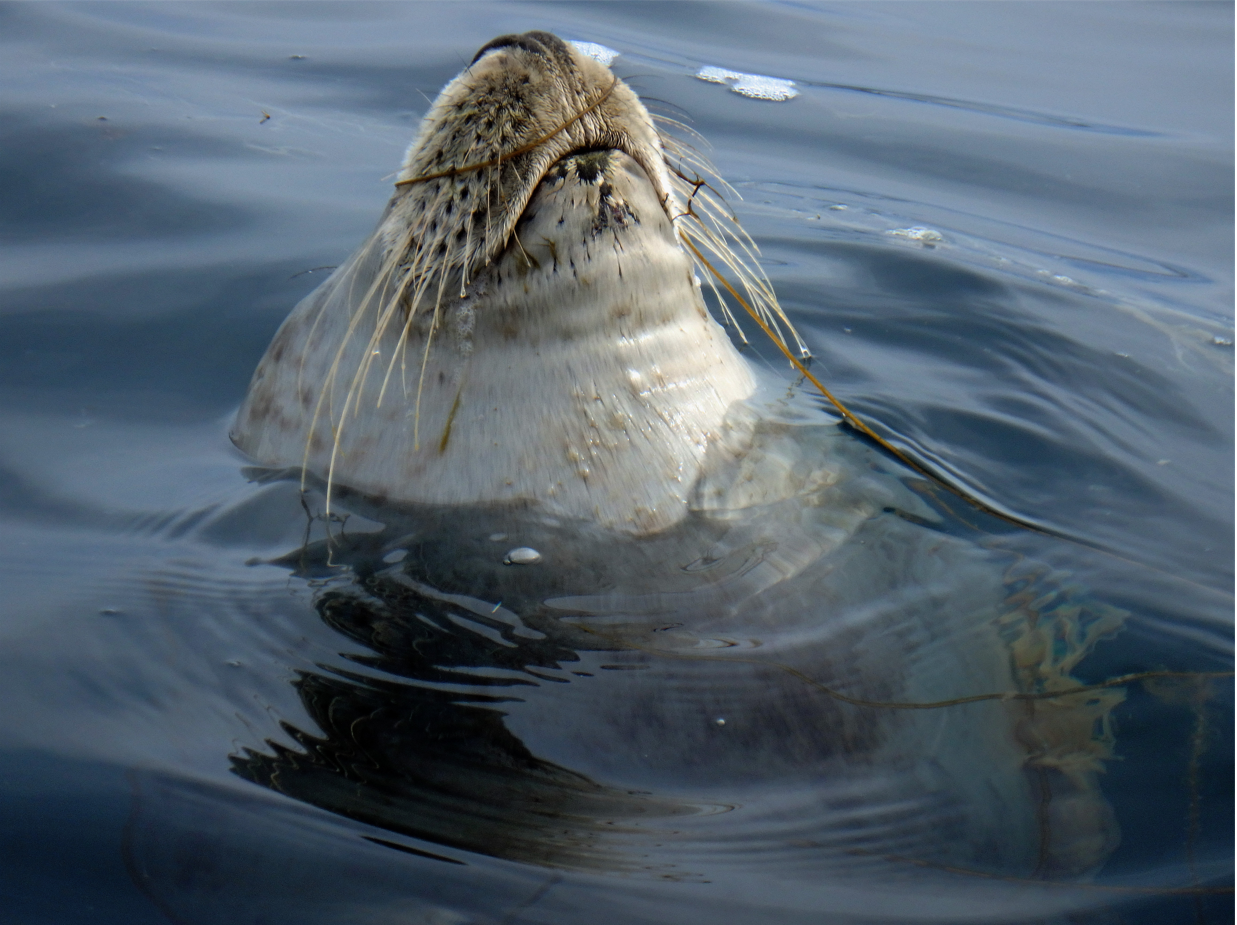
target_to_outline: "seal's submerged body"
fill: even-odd
[[[368,663],[416,683],[388,689],[356,678],[304,676],[297,689],[324,734],[300,733],[304,753],[236,756],[238,774],[338,812],[439,844],[564,867],[640,869],[636,856],[671,864],[676,836],[691,863],[708,869],[746,836],[723,822],[682,822],[752,806],[778,843],[807,845],[804,872],[856,866],[898,878],[915,864],[969,866],[1010,877],[1089,875],[1113,849],[1117,829],[1096,782],[1112,743],[1107,715],[1121,695],[1111,690],[1037,701],[1001,697],[1072,688],[1071,668],[1121,622],[1118,611],[1079,602],[1045,576],[945,533],[942,519],[875,455],[801,400],[753,401],[757,378],[703,304],[693,265],[707,247],[737,273],[774,330],[783,319],[736,232],[732,247],[704,186],[678,168],[637,97],[600,64],[544,32],[494,40],[432,105],[378,229],[358,252],[289,316],[260,364],[232,435],[238,446],[268,467],[302,469],[388,525],[383,532],[298,553],[295,569],[347,565],[356,585],[319,595],[321,618],[375,653]],[[525,545],[541,551],[536,567],[503,566],[504,550]],[[476,706],[501,699],[479,691],[517,685],[501,714]],[[442,683],[475,687],[468,694],[443,694]]]

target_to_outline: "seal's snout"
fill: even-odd
[[[404,163],[385,233],[391,250],[421,253],[420,266],[453,279],[448,288],[461,292],[470,278],[511,244],[512,233],[535,190],[557,162],[574,153],[595,150],[619,150],[639,164],[668,215],[678,214],[661,141],[650,116],[633,92],[603,65],[547,32],[535,32],[497,37],[480,49],[468,68],[444,89],[426,116]]]

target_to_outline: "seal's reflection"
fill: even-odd
[[[274,746],[271,756],[252,751],[233,758],[236,773],[299,799],[388,830],[438,844],[491,855],[545,863],[590,866],[602,862],[595,844],[599,826],[634,817],[674,815],[699,811],[697,807],[598,784],[586,776],[537,757],[504,724],[502,705],[518,697],[517,690],[580,660],[566,633],[548,635],[465,609],[408,577],[410,570],[431,571],[435,562],[422,557],[427,544],[417,543],[403,567],[393,569],[381,561],[389,531],[377,535],[345,536],[307,548],[296,555],[295,569],[307,575],[347,566],[356,580],[324,590],[315,603],[324,622],[373,653],[352,659],[388,677],[342,671],[301,673],[294,685],[322,735],[285,727],[304,752]],[[517,595],[520,575],[511,575],[507,598]]]
[[[574,629],[536,606],[529,593],[578,592],[597,579],[585,570],[555,570],[560,581],[545,585],[540,574],[500,564],[502,544],[487,529],[472,547],[458,540],[463,518],[454,510],[435,523],[432,514],[418,519],[419,531],[398,567],[382,560],[408,523],[374,534],[344,535],[308,546],[281,562],[304,577],[347,574],[349,579],[324,589],[314,603],[322,621],[372,653],[348,656],[356,663],[382,673],[302,672],[294,683],[321,736],[284,725],[303,753],[272,744],[273,755],[251,751],[232,759],[239,775],[340,814],[426,841],[491,855],[558,865],[614,866],[596,842],[603,829],[610,840],[624,831],[624,821],[696,813],[707,807],[607,786],[533,754],[505,725],[502,705],[519,699],[519,688],[548,681],[562,683],[580,657],[576,647],[600,648],[597,638]],[[466,590],[507,603],[500,607],[454,593]],[[506,622],[517,609],[527,617]]]
[[[1113,746],[1107,717],[1122,695],[1117,688],[1037,701],[995,700],[929,709],[905,708],[979,693],[1062,690],[1075,686],[1070,672],[1100,639],[1120,628],[1122,613],[1094,603],[1033,566],[991,554],[847,443],[830,446],[837,477],[812,482],[820,487],[735,514],[709,512],[654,538],[620,540],[581,525],[546,522],[520,509],[426,509],[385,518],[386,529],[306,545],[281,563],[302,577],[323,582],[314,604],[322,620],[365,650],[345,657],[358,667],[302,672],[294,684],[319,733],[284,726],[299,748],[247,749],[232,760],[240,776],[323,808],[434,845],[559,867],[711,875],[717,863],[768,864],[791,869],[888,868],[890,856],[1024,877],[1076,878],[1094,873],[1116,844],[1117,829],[1096,777]],[[504,565],[505,550],[530,545],[546,555],[535,567]]]

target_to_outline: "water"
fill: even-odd
[[[897,664],[889,626],[867,612],[919,588],[945,590],[949,613],[925,610],[917,631],[977,632],[993,599],[1031,586],[1055,629],[1123,620],[1070,671],[1086,682],[1142,671],[1229,671],[1232,639],[1232,10],[1228,5],[967,5],[10,5],[0,9],[6,142],[0,149],[2,498],[7,545],[1,679],[3,903],[9,922],[416,922],[1052,920],[1216,923],[1231,919],[1231,681],[1130,682],[1111,709],[1114,757],[1092,778],[1122,835],[1090,887],[1044,886],[1024,863],[957,861],[959,830],[920,831],[949,814],[920,803],[878,828],[900,777],[842,775],[849,758],[805,777],[802,747],[827,752],[847,722],[910,753],[978,755],[965,729],[993,722],[992,704],[938,711],[941,720],[888,719],[816,695],[873,660]],[[282,317],[370,232],[425,102],[493,35],[538,28],[621,51],[613,66],[664,114],[689,117],[744,200],[740,212],[827,385],[890,439],[990,504],[1067,540],[1016,530],[928,491],[918,479],[826,427],[821,434],[882,467],[865,492],[902,491],[890,506],[942,519],[944,533],[879,516],[860,535],[902,554],[909,578],[879,572],[861,600],[812,568],[778,585],[744,584],[750,602],[708,625],[699,588],[672,600],[657,548],[616,548],[520,523],[492,542],[488,522],[351,522],[330,551],[311,537],[293,484],[255,481],[225,436],[251,372]],[[793,81],[799,96],[783,103],[750,99],[694,77],[703,66]],[[906,672],[939,691],[947,652],[928,647]],[[595,620],[534,623],[548,599]],[[536,547],[550,567],[498,565],[517,546]],[[426,625],[376,618],[411,599]],[[850,623],[813,620],[828,593]],[[948,749],[910,744],[936,721]],[[646,617],[615,627],[604,612],[636,613],[643,592]]]

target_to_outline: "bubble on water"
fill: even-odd
[[[529,547],[518,547],[509,551],[503,559],[504,564],[511,565],[525,565],[534,564],[540,561],[542,557],[538,551]]]
[[[1219,346],[1233,346],[1234,342],[1233,338],[1228,338],[1216,335],[1212,339],[1212,344]]]
[[[748,74],[713,66],[704,66],[699,69],[695,76],[699,79],[709,82],[729,85],[732,91],[751,98],[772,101],[787,101],[797,96],[798,92],[793,81],[762,75]]]
[[[578,41],[569,41],[569,45],[581,53],[597,61],[605,66],[609,67],[615,59],[619,56],[620,52],[608,47],[594,42]]]

